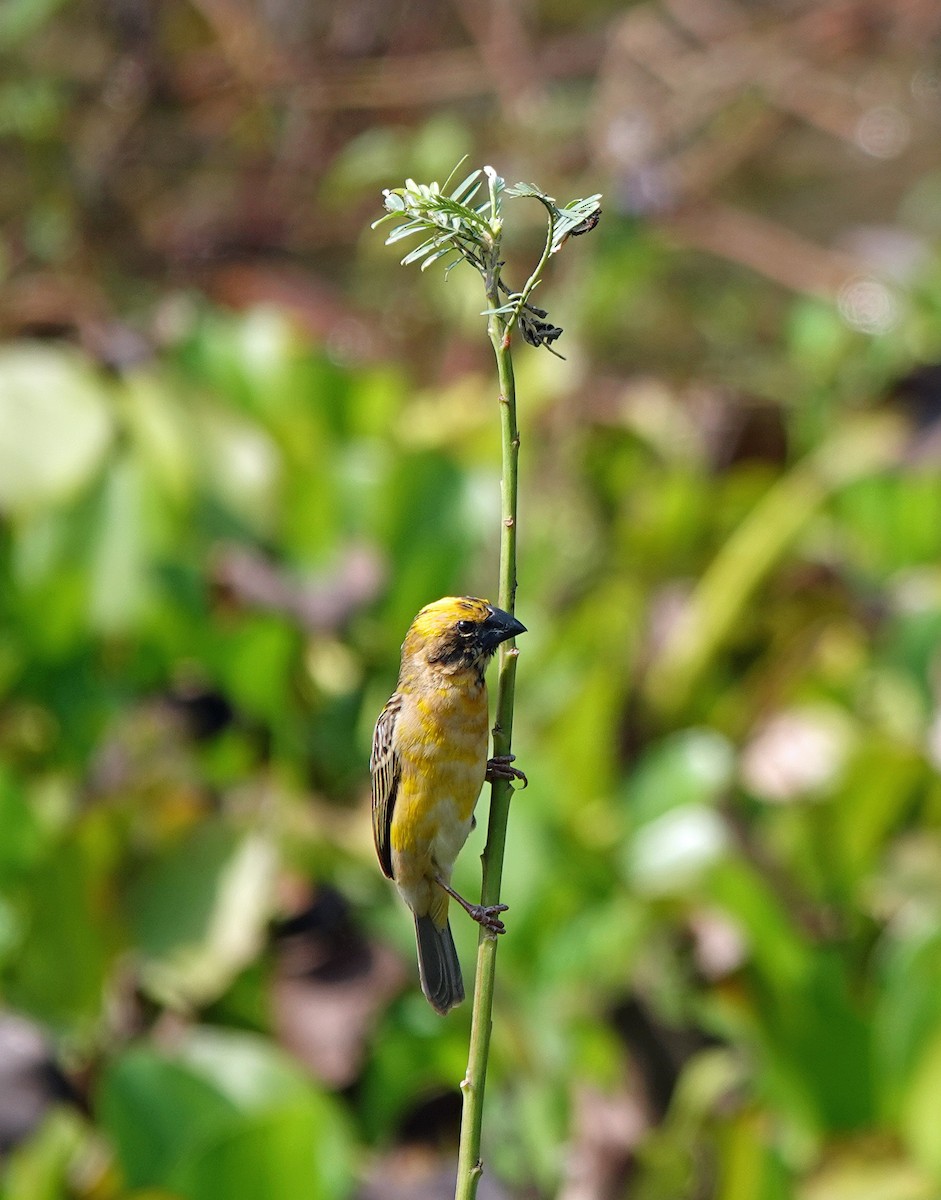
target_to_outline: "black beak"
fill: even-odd
[[[512,615],[498,608],[491,608],[490,614],[482,625],[482,641],[486,650],[492,653],[499,644],[520,634],[526,632],[526,627]]]

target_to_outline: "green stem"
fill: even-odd
[[[485,1085],[491,1033],[497,942],[497,936],[482,929],[479,938],[468,1065],[462,1085],[463,1108],[455,1200],[474,1200],[482,1170],[480,1150]],[[488,332],[497,362],[502,442],[502,514],[498,605],[509,613],[514,613],[516,586],[516,531],[519,437],[516,414],[516,395],[508,324],[500,315],[490,314]],[[482,905],[493,905],[499,902],[512,785],[506,779],[492,783],[487,841],[483,854]],[[495,755],[510,754],[517,654],[515,644],[503,644],[500,652],[493,746]],[[498,269],[488,280],[488,299],[492,309],[499,307]]]
[[[522,310],[539,281],[552,251],[554,228],[551,209],[550,208],[546,240],[541,258],[520,293],[515,309],[508,317],[505,329],[506,336],[511,334]],[[510,364],[511,376],[512,374],[512,364]],[[493,336],[491,332],[491,340],[493,343]],[[494,348],[496,354],[496,344]]]

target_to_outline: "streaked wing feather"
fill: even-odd
[[[396,719],[401,707],[401,696],[396,692],[388,701],[377,721],[375,729],[370,760],[372,807],[372,821],[375,847],[383,871],[388,878],[393,878],[390,829],[401,772],[400,763],[394,749],[394,731]]]

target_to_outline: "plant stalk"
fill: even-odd
[[[497,935],[480,929],[467,1071],[462,1083],[463,1105],[455,1200],[474,1200],[482,1170],[480,1151],[484,1096],[491,1033],[497,942]],[[510,614],[514,613],[516,586],[516,534],[519,438],[510,334],[505,318],[493,312],[488,320],[488,332],[497,362],[502,443],[501,530],[498,605]],[[487,841],[482,857],[482,905],[499,904],[512,783],[507,780],[496,780],[491,786]],[[504,643],[500,648],[495,724],[493,730],[493,755],[509,755],[511,748],[517,650],[514,643]],[[488,278],[488,298],[492,309],[499,307],[498,274]]]
[[[501,525],[498,605],[510,614],[515,611],[519,437],[511,341],[518,324],[526,341],[555,353],[551,344],[563,331],[545,320],[548,314],[528,303],[551,256],[568,238],[593,229],[600,215],[600,194],[572,202],[560,210],[553,199],[531,184],[520,183],[508,189],[492,165],[473,172],[448,195],[449,177],[443,191],[436,182],[429,185],[406,180],[406,186],[383,190],[385,213],[373,226],[392,221],[395,227],[385,241],[390,245],[417,234],[425,239],[402,259],[402,263],[421,262],[421,270],[451,254],[446,274],[462,259],[482,275],[488,302],[488,333],[497,363],[502,450]],[[468,1064],[462,1085],[463,1108],[455,1200],[475,1200],[482,1169],[480,1150],[485,1085],[491,1035],[497,936],[480,927]],[[547,212],[546,242],[539,260],[520,293],[513,293],[501,280],[503,227],[501,200],[503,194],[536,198]],[[499,904],[512,780],[496,780],[491,786],[487,841],[482,857],[482,905],[490,908]],[[502,643],[499,654],[493,748],[495,756],[509,756],[511,748],[517,650],[514,643]],[[483,175],[487,181],[489,200],[475,205]]]
[[[542,254],[540,259],[523,288],[520,294],[515,310],[507,319],[504,336],[512,334],[513,330],[521,312],[526,305],[530,296],[541,279],[542,273],[548,261],[552,251],[553,237],[553,225],[550,212],[550,219],[548,223],[546,240]],[[499,354],[493,341],[493,332],[490,337],[499,361]],[[512,376],[512,361],[509,368]]]

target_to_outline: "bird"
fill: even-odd
[[[474,824],[474,809],[484,780],[507,779],[527,782],[524,773],[512,766],[513,754],[487,758],[489,714],[485,670],[497,647],[527,630],[513,615],[476,596],[447,596],[423,607],[410,626],[402,646],[401,666],[396,688],[377,719],[370,758],[372,826],[376,852],[384,875],[392,880],[414,916],[421,987],[432,1007],[443,1016],[465,998],[461,970],[447,915],[451,898],[493,935],[506,932],[499,915],[507,905],[482,906],[467,901],[450,886],[453,865]]]

